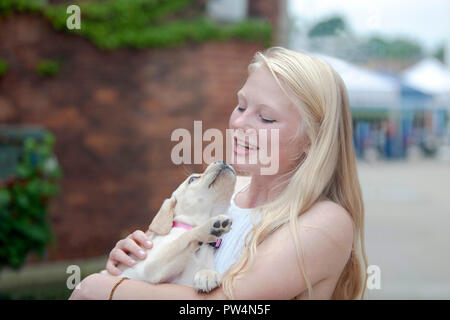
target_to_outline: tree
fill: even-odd
[[[433,53],[433,57],[439,60],[443,63],[445,63],[445,49],[444,45],[442,45]]]
[[[308,37],[312,38],[313,37],[332,36],[336,35],[341,31],[347,31],[347,28],[344,19],[338,16],[336,16],[320,22],[315,25],[310,29],[308,33]]]
[[[407,39],[399,38],[392,40],[388,40],[379,36],[370,37],[366,42],[362,44],[362,47],[368,57],[380,58],[381,59],[387,58],[398,59],[418,59],[424,56],[423,48],[417,42]]]

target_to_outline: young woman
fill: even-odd
[[[364,297],[367,263],[364,246],[364,210],[357,172],[352,136],[352,123],[346,88],[340,76],[327,64],[313,56],[279,47],[272,47],[262,53],[257,52],[249,66],[249,78],[238,93],[239,103],[231,114],[229,126],[236,131],[235,157],[248,159],[250,153],[259,151],[264,145],[249,145],[244,141],[260,129],[279,130],[278,173],[269,175],[261,174],[262,163],[250,164],[246,161],[236,161],[233,165],[238,172],[244,172],[251,177],[239,177],[229,212],[233,219],[233,229],[223,237],[223,243],[216,253],[217,270],[223,274],[223,285],[207,294],[199,294],[192,287],[175,284],[153,284],[131,280],[123,281],[115,290],[114,299],[306,299],[355,299]],[[107,263],[108,272],[117,275],[121,272],[115,267],[119,262],[130,266],[137,262],[131,260],[128,253],[144,259],[145,254],[140,247],[150,248],[151,244],[142,231],[136,231],[125,239],[118,242]],[[118,278],[95,274],[83,279],[80,289],[74,291],[71,298],[90,299],[107,299]],[[268,149],[272,142],[268,133]]]

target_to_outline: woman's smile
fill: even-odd
[[[234,153],[236,154],[247,155],[251,152],[260,150],[259,149],[259,147],[254,146],[250,145],[247,143],[237,139],[237,137],[234,137]]]

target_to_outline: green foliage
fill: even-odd
[[[405,39],[401,39],[387,40],[380,37],[371,37],[364,46],[364,49],[369,57],[382,58],[395,58],[393,59],[412,58],[417,59],[423,57],[423,50],[421,46],[414,41]]]
[[[318,23],[309,30],[308,35],[310,37],[330,36],[337,35],[337,34],[340,30],[344,31],[346,30],[346,26],[344,21],[343,18],[339,17],[333,17]]]
[[[31,11],[36,12],[40,11],[45,4],[47,2],[44,0],[0,0],[0,14],[7,15],[14,11],[18,11],[20,12],[27,11]]]
[[[59,192],[59,180],[61,176],[61,170],[53,154],[54,137],[48,133],[41,142],[29,137],[24,141],[22,157],[16,168],[16,176],[0,187],[0,269],[8,265],[14,268],[19,268],[25,260],[29,252],[34,252],[43,257],[46,245],[52,241],[52,235],[49,223],[47,219],[47,206],[50,199]]]
[[[102,49],[114,49],[122,47],[137,48],[162,47],[174,47],[183,45],[190,41],[197,42],[202,42],[215,40],[222,41],[232,38],[238,38],[250,41],[262,41],[266,47],[270,45],[272,29],[269,23],[261,20],[251,19],[236,24],[221,24],[204,17],[202,13],[188,19],[184,18],[177,18],[181,11],[185,11],[191,8],[193,0],[112,0],[81,2],[70,2],[80,7],[81,15],[81,29],[67,30],[66,21],[69,16],[66,11],[68,4],[60,5],[43,4],[41,0],[0,0],[6,3],[0,6],[0,12],[8,12],[21,8],[29,8],[34,11],[40,11],[52,24],[55,29],[83,36]],[[24,1],[29,4],[19,6]]]
[[[433,53],[433,57],[439,60],[443,63],[445,62],[445,49],[444,45],[442,45]]]
[[[55,60],[41,60],[38,64],[36,68],[36,70],[40,76],[52,76],[58,73],[60,69],[60,62]]]
[[[8,65],[6,61],[2,59],[0,59],[0,76],[1,76],[6,73],[8,69]]]

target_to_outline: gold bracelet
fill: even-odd
[[[119,285],[125,280],[130,279],[126,277],[125,277],[121,279],[114,285],[114,286],[111,290],[109,297],[109,300],[112,300],[114,292]]]

